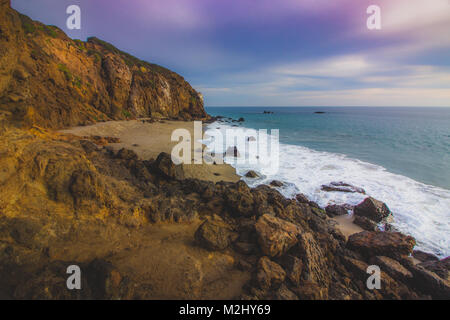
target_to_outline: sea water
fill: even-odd
[[[416,248],[444,257],[450,255],[450,108],[406,108],[324,107],[222,107],[206,109],[210,115],[219,115],[236,119],[243,117],[246,121],[240,124],[217,122],[208,127],[223,130],[236,126],[255,129],[279,129],[280,146],[279,169],[276,174],[264,174],[264,169],[255,165],[232,163],[242,177],[250,168],[262,174],[259,179],[242,178],[251,186],[266,184],[275,179],[287,182],[280,190],[286,197],[292,197],[301,192],[324,207],[329,204],[357,204],[369,195],[386,203],[393,213],[393,226],[399,230],[416,238],[417,244]],[[342,181],[365,189],[367,195],[356,193],[330,192],[322,191],[321,185]],[[270,110],[273,114],[263,114]]]

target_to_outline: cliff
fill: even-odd
[[[164,117],[178,119],[206,118],[201,95],[197,92],[179,75],[160,66],[143,61],[119,50],[112,45],[96,38],[91,38],[86,42],[71,39],[60,29],[34,21],[12,9],[8,1],[2,0],[0,16],[0,110],[14,123],[27,126],[35,124],[47,128],[59,128],[93,123],[99,121],[114,120],[138,117]]]

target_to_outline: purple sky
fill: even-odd
[[[181,74],[198,90],[204,94],[206,106],[450,106],[450,0],[444,0],[275,0],[38,0],[12,0],[13,8],[47,24],[57,25],[72,37],[84,40],[90,36],[97,36],[142,59],[162,65]],[[82,12],[82,30],[72,32],[66,28],[66,7],[72,4],[80,5]],[[367,7],[373,4],[381,6],[382,29],[370,31],[366,28]]]

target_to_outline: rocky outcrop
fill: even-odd
[[[202,246],[208,249],[213,250],[224,250],[233,242],[238,238],[238,234],[233,231],[232,227],[224,222],[219,216],[214,216],[206,221],[199,227],[194,236],[196,241]]]
[[[160,66],[143,61],[119,50],[112,45],[96,38],[91,38],[85,42],[70,39],[60,29],[34,21],[10,8],[4,0],[0,14],[0,111],[6,114],[10,122],[22,126],[37,125],[48,128],[60,128],[104,121],[142,117],[184,119],[203,119],[207,117],[203,107],[202,97],[179,75]]]

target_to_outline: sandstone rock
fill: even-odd
[[[381,255],[387,256],[395,259],[399,259],[403,256],[411,254],[412,250],[416,243],[414,238],[410,236],[407,236],[397,232],[394,233],[377,231],[364,231],[359,233],[351,235],[348,240],[347,247],[369,257]]]
[[[164,152],[163,152],[158,155],[158,156],[154,164],[154,166],[159,173],[160,173],[167,178],[172,179],[178,180],[182,180],[185,178],[183,169],[182,165],[175,165],[172,160],[170,155]]]
[[[329,217],[333,217],[343,215],[349,214],[348,213],[347,209],[343,206],[339,205],[328,205],[325,209],[326,213]]]
[[[297,194],[295,198],[296,198],[296,200],[300,203],[304,203],[308,204],[310,202],[308,198],[303,194]]]
[[[378,230],[378,227],[376,222],[367,218],[363,216],[358,216],[356,215],[355,214],[353,223],[359,226],[365,230],[370,231],[374,231]]]
[[[388,274],[395,279],[398,279],[403,281],[407,281],[411,280],[413,276],[411,272],[404,267],[397,261],[391,258],[384,256],[377,256],[371,259],[371,263],[380,267],[380,269]]]
[[[379,222],[388,217],[391,213],[387,205],[371,197],[368,197],[354,208],[354,214],[358,216],[362,216],[372,220],[376,222]]]
[[[433,272],[428,270],[421,266],[417,265],[410,269],[414,277],[411,284],[423,292],[430,295],[434,298],[448,300],[450,296],[450,281],[447,279],[443,279]]]
[[[294,224],[267,214],[265,214],[259,218],[255,226],[259,243],[264,254],[273,257],[281,256],[282,255],[298,242],[298,237],[301,232],[300,228]]]
[[[250,189],[244,181],[239,181],[234,187],[228,188],[224,195],[225,200],[235,214],[236,215],[241,215],[248,216],[253,213],[253,206],[254,202],[252,194]]]
[[[298,287],[294,289],[294,293],[297,295],[300,300],[324,300],[328,299],[328,289],[324,287],[319,286],[318,284],[311,281],[305,281]]]
[[[291,281],[294,286],[299,286],[300,284],[303,267],[303,265],[302,261],[298,258],[294,256],[290,255],[285,255],[280,261],[280,263],[286,272],[287,274],[287,278]]]
[[[212,219],[206,220],[197,230],[194,236],[197,244],[210,250],[222,250],[226,249],[229,245],[237,239],[238,234],[234,232],[231,226],[227,224],[219,217],[215,215]]]
[[[260,288],[265,289],[275,288],[281,285],[281,283],[285,280],[286,274],[282,267],[276,263],[272,261],[267,257],[262,257],[258,262],[256,278],[256,281]]]
[[[292,291],[288,289],[286,285],[282,284],[278,290],[276,292],[274,298],[277,300],[298,300],[298,297]]]
[[[341,182],[331,182],[330,184],[326,185],[322,185],[321,188],[323,191],[332,192],[341,192],[354,193],[358,193],[365,194],[365,190],[361,188],[353,186],[353,185],[347,183]]]
[[[133,151],[128,149],[123,148],[121,149],[120,149],[116,156],[118,159],[127,160],[137,160],[138,158],[137,154]]]
[[[235,250],[240,253],[247,255],[248,255],[252,254],[255,250],[256,248],[254,244],[253,243],[245,242],[236,242],[234,245]]]

